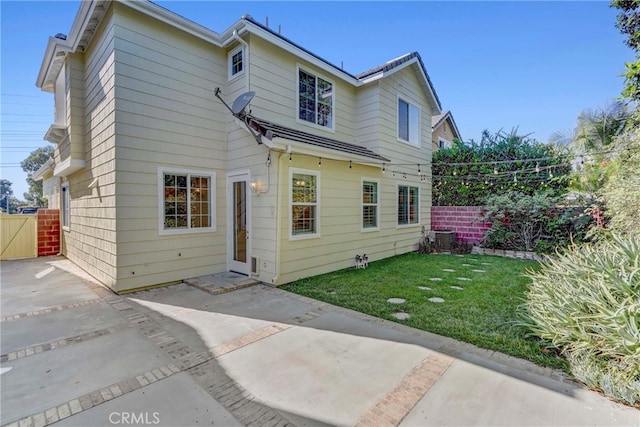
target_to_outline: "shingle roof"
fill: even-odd
[[[435,90],[432,82],[426,70],[426,68],[418,52],[413,52],[407,54],[364,72],[356,75],[357,80],[362,80],[377,74],[387,72],[415,58],[416,58],[429,84],[430,85],[439,107],[441,108],[441,102]]]
[[[462,141],[462,138],[456,124],[452,114],[450,110],[447,110],[438,115],[432,116],[432,130],[437,128],[441,124],[448,119],[450,120],[452,129],[455,133],[454,137],[456,137]]]
[[[272,133],[272,138],[278,137],[307,144],[316,147],[333,150],[343,153],[364,157],[383,162],[390,162],[390,160],[364,147],[357,145],[333,139],[282,126],[253,116],[249,116],[249,121],[254,129],[264,136],[266,136],[268,130]]]
[[[431,90],[440,109],[442,108],[440,100],[436,92],[433,84],[426,70],[426,68],[418,52],[409,53],[386,63],[359,74],[354,75],[350,73],[312,52],[257,21],[249,15],[244,15],[241,19],[251,23],[275,36],[294,47],[303,51],[326,64],[339,72],[356,80],[361,81],[366,78],[379,73],[383,73],[391,70],[415,58],[416,58],[427,80]]]

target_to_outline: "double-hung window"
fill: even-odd
[[[291,215],[290,234],[292,238],[317,237],[319,233],[319,176],[317,172],[300,170],[291,170],[290,175],[290,189]]]
[[[334,87],[333,83],[302,69],[298,69],[298,119],[304,121],[320,126],[333,129],[334,123],[333,113]]]
[[[378,228],[378,181],[364,180],[362,182],[362,226],[363,230],[370,230]]]
[[[189,232],[215,231],[214,199],[215,177],[213,173],[196,171],[160,170],[159,174],[160,204],[160,234],[169,234]]]
[[[420,109],[414,105],[400,98],[398,100],[398,139],[402,141],[418,147],[420,146]]]
[[[398,225],[410,225],[419,223],[419,188],[414,186],[398,185],[398,202],[397,221]]]

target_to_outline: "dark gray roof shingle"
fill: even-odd
[[[278,137],[304,143],[316,147],[333,150],[343,153],[365,157],[382,162],[390,162],[390,160],[364,147],[349,143],[329,138],[282,126],[253,116],[248,117],[252,127],[265,137],[268,130],[272,133],[272,138]]]

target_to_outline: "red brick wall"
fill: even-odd
[[[462,242],[472,244],[481,242],[485,233],[492,225],[483,223],[481,219],[481,207],[434,206],[431,208],[431,230],[436,231],[445,230],[454,231],[458,242]]]
[[[55,209],[39,209],[37,213],[38,248],[38,256],[57,255],[60,251],[60,223],[59,210]]]

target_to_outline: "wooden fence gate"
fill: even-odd
[[[0,216],[0,237],[1,247],[0,260],[23,258],[32,258],[38,256],[37,227],[37,215],[10,215],[4,214]]]

